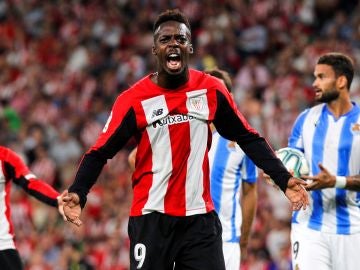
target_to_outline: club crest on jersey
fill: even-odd
[[[354,135],[360,135],[360,124],[358,123],[353,123],[351,126],[351,130]]]
[[[203,109],[204,105],[204,98],[202,97],[194,97],[190,99],[190,104],[193,109],[197,111],[201,111]]]

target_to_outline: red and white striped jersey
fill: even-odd
[[[165,89],[153,83],[148,75],[119,96],[115,102],[108,120],[102,132],[94,146],[85,154],[81,162],[73,185],[69,188],[69,192],[75,192],[79,195],[81,206],[85,206],[86,196],[99,174],[107,159],[112,158],[134,134],[138,144],[136,160],[136,168],[132,178],[132,183],[134,195],[130,215],[137,216],[155,211],[175,216],[184,216],[205,213],[215,209],[210,196],[208,152],[211,144],[211,132],[209,128],[209,123],[214,122],[218,132],[227,138],[238,142],[243,149],[254,161],[260,167],[279,180],[280,186],[284,189],[290,176],[264,139],[252,128],[237,109],[235,103],[222,83],[216,78],[202,72],[190,69],[189,80],[185,85],[175,90]]]
[[[49,185],[44,182],[37,180],[35,176],[30,172],[28,168],[17,154],[8,148],[0,146],[0,164],[1,162],[0,171],[0,250],[11,249],[15,249],[15,245],[13,240],[14,236],[14,229],[11,221],[10,198],[11,181],[20,186],[28,193],[46,204],[56,207],[57,205],[57,196],[60,194]]]

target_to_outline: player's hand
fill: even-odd
[[[65,216],[66,216],[67,221],[69,221],[74,224],[78,226],[82,226],[82,221],[80,220],[81,210],[80,201],[79,196],[75,193],[68,193],[67,190],[63,197],[64,205],[63,207]]]
[[[315,190],[327,188],[336,186],[335,185],[336,180],[336,176],[332,175],[320,162],[319,166],[320,170],[319,174],[318,174],[314,176],[302,176],[302,178],[308,181],[308,183],[306,187],[307,190]]]
[[[307,205],[309,205],[309,199],[308,194],[305,188],[306,182],[300,179],[293,177],[291,177],[288,182],[287,188],[285,192],[285,194],[290,201],[291,202],[293,211],[297,211],[301,209],[301,208],[306,209]]]
[[[63,197],[64,197],[66,193],[67,195],[67,190],[63,191],[57,198],[58,207],[58,211],[64,220],[65,221],[67,221],[67,219],[64,213],[64,204]]]

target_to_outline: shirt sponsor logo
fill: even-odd
[[[154,128],[170,125],[187,122],[193,119],[194,119],[194,117],[189,115],[183,115],[177,114],[179,115],[168,115],[167,117],[160,119],[152,124]]]

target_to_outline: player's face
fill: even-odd
[[[188,66],[188,62],[189,56],[193,51],[191,41],[191,36],[190,31],[185,24],[174,21],[168,21],[161,24],[155,32],[154,39],[153,54],[157,56],[159,68],[158,72],[160,73],[164,71],[168,74],[173,75],[181,74],[187,70]]]
[[[337,80],[336,74],[331,66],[323,64],[319,64],[314,67],[316,68],[315,69],[314,73],[315,79],[313,85],[315,92],[315,100],[319,102],[329,103],[330,102],[336,100],[339,96],[340,93],[336,86]]]

